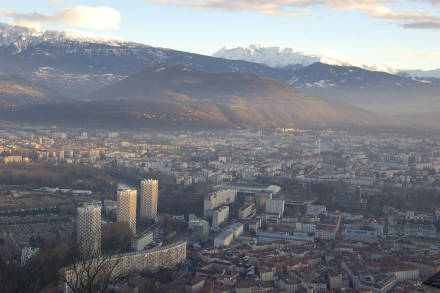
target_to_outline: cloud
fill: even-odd
[[[393,23],[397,23],[401,25],[405,28],[440,28],[440,17],[430,12],[424,10],[410,11],[394,11],[385,4],[398,2],[398,0],[277,0],[273,1],[259,0],[148,0],[152,2],[165,5],[204,9],[214,10],[235,11],[253,11],[269,15],[279,15],[297,17],[312,14],[310,7],[316,7],[320,6],[343,11],[356,10],[363,12],[374,18],[387,20]],[[440,4],[440,0],[410,0],[417,2],[426,2],[435,5]]]
[[[12,10],[5,10],[2,14],[13,19],[8,24],[35,28],[39,29],[44,25],[48,24],[63,23],[75,27],[89,28],[101,30],[106,29],[114,29],[118,28],[121,21],[121,16],[118,10],[109,7],[101,6],[97,7],[81,6],[77,6],[72,8],[66,8],[59,11],[52,15],[48,15],[39,13],[18,13]]]
[[[245,10],[256,11],[268,15],[278,15],[296,17],[303,15],[310,15],[312,11],[305,9],[292,10],[290,7],[282,5],[278,2],[295,2],[299,4],[305,4],[312,1],[303,0],[299,1],[294,0],[290,1],[284,1],[244,0],[230,0],[232,1],[224,0],[148,0],[151,2],[165,5],[204,9],[213,10],[238,11],[247,11]]]
[[[425,2],[429,3],[433,5],[440,5],[440,0],[412,0],[410,1],[417,2]]]
[[[403,28],[416,29],[440,29],[440,22],[414,22],[412,23],[404,24]]]

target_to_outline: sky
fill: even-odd
[[[68,30],[143,43],[148,45],[210,55],[225,46],[259,44],[266,46],[277,46],[290,48],[310,54],[323,53],[358,66],[365,65],[381,69],[387,67],[399,69],[421,69],[428,70],[440,68],[440,0],[279,0],[273,1],[255,0],[52,0],[0,0],[0,22],[40,29]]]

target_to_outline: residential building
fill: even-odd
[[[88,257],[92,256],[96,256],[100,254],[101,246],[101,206],[99,202],[89,202],[91,203],[86,203],[82,206],[77,208],[77,240],[80,253],[84,256]]]
[[[133,250],[136,251],[140,251],[144,250],[147,246],[148,245],[153,242],[154,238],[153,237],[153,232],[148,230],[141,234],[136,236],[132,241],[131,245]]]
[[[61,272],[64,276],[60,281],[59,287],[62,292],[72,292],[73,290],[67,284],[66,280],[73,286],[81,282],[81,276],[75,275],[75,268],[80,268],[82,265],[95,266],[90,268],[91,273],[95,273],[94,270],[99,268],[100,271],[96,272],[98,274],[102,273],[104,274],[109,272],[105,270],[112,269],[112,276],[122,276],[130,274],[132,272],[147,270],[155,272],[163,268],[172,268],[186,261],[186,251],[187,241],[178,241],[178,242],[165,246],[155,248],[139,252],[133,252],[122,254],[117,254],[110,257],[105,261],[109,264],[105,267],[95,267],[100,262],[92,262],[78,263],[74,266],[70,266],[62,269]]]
[[[228,219],[229,215],[229,206],[223,206],[213,212],[212,217],[212,228],[214,229],[218,229],[220,225],[226,221]]]
[[[224,190],[219,190],[215,192],[211,193],[207,196],[205,197],[204,202],[204,215],[207,216],[211,216],[214,209],[215,209],[223,205],[226,205],[231,203],[235,201],[236,194],[236,190],[234,189],[226,189]]]
[[[130,229],[135,236],[136,232],[136,216],[137,194],[137,190],[131,189],[124,189],[122,190],[118,190],[117,195],[118,206],[117,221],[119,222],[123,222],[127,223]]]
[[[282,199],[267,199],[266,202],[266,213],[275,213],[281,216],[284,212],[285,201]]]
[[[140,210],[140,217],[143,217],[151,219],[157,219],[157,214],[158,192],[158,180],[150,179],[146,179],[141,181],[141,187]]]

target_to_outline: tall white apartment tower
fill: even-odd
[[[83,206],[77,208],[77,238],[79,250],[81,254],[86,257],[90,257],[99,255],[101,250],[101,206],[99,202],[91,202],[89,203],[84,203]]]
[[[133,189],[124,189],[122,190],[118,190],[117,195],[118,208],[117,215],[117,222],[123,222],[128,223],[129,227],[133,234],[136,234],[136,216],[137,194],[137,190]]]
[[[158,191],[158,180],[150,179],[146,179],[141,181],[140,185],[141,185],[140,213],[140,216],[156,220],[157,218]]]

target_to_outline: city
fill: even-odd
[[[114,268],[111,275],[126,276],[144,271],[175,270],[171,290],[230,292],[325,292],[337,290],[356,290],[351,292],[410,292],[440,269],[440,207],[432,204],[439,202],[440,137],[420,135],[327,130],[274,129],[167,132],[133,132],[39,127],[16,127],[4,125],[0,137],[2,151],[1,242],[2,255],[16,256],[24,266],[49,239],[65,239],[74,234],[82,264],[97,258]],[[129,235],[129,248],[101,251],[101,237],[106,227],[123,222]],[[74,267],[61,268],[64,275],[57,285],[66,292],[72,292],[81,281],[72,279]],[[63,169],[75,167],[99,170],[103,173],[73,172],[64,186]],[[122,277],[113,287],[121,289],[139,286]],[[107,182],[97,185],[87,180],[111,174]],[[48,185],[37,186],[31,174],[38,170],[41,177],[36,179]],[[59,178],[53,176],[51,168],[59,168]]]
[[[440,19],[440,0],[0,0],[0,293],[426,293],[440,293]]]

